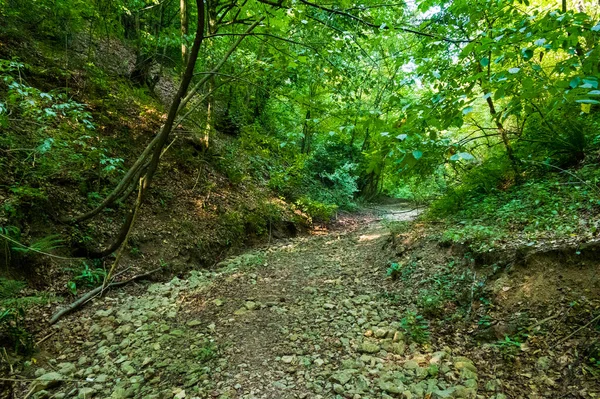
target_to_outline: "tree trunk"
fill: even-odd
[[[180,12],[181,34],[181,48],[182,60],[184,68],[188,64],[189,58],[188,50],[187,45],[187,36],[189,32],[189,22],[188,20],[189,16],[187,4],[187,0],[180,0]]]
[[[497,113],[492,99],[489,95],[486,100],[491,114],[494,119],[502,140],[506,149],[507,155],[511,163],[513,169],[515,173],[515,179],[518,181],[520,178],[519,162],[514,153],[512,146],[508,137],[508,133],[501,122],[497,118]]]
[[[305,153],[308,154],[310,150],[310,143],[311,135],[309,123],[309,119],[311,118],[311,112],[308,108],[305,118],[303,126],[303,138],[301,148],[301,153]]]

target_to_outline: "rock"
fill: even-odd
[[[244,306],[245,306],[246,309],[252,311],[258,309],[260,305],[257,303],[253,301],[246,301]]]
[[[380,347],[376,344],[371,342],[364,342],[358,347],[358,352],[363,353],[376,353],[380,351]]]
[[[272,383],[272,386],[278,389],[285,390],[289,389],[288,388],[287,385],[283,383],[280,381],[276,381]]]
[[[395,354],[398,355],[403,355],[405,352],[406,348],[406,344],[403,342],[397,342],[390,345],[390,351]]]
[[[192,320],[188,322],[185,324],[189,327],[195,327],[200,325],[203,323],[199,320]]]
[[[93,388],[87,387],[83,387],[85,388],[80,388],[78,392],[78,399],[88,399],[92,398],[95,393],[95,391]]]
[[[281,359],[282,362],[287,364],[291,364],[295,360],[295,356],[282,356]]]
[[[39,377],[47,373],[47,372],[44,368],[40,368],[36,370],[34,374],[36,376],[34,377]]]
[[[395,394],[399,394],[405,390],[404,386],[401,382],[395,383],[387,381],[380,381],[379,385],[380,389],[384,391],[385,392]]]
[[[95,314],[96,317],[99,318],[104,318],[110,316],[115,311],[111,308],[110,308],[106,310],[98,310]]]
[[[130,361],[125,361],[121,366],[122,371],[126,373],[129,376],[131,376],[135,374],[136,372],[135,368],[132,366]]]
[[[404,341],[405,337],[403,333],[398,331],[395,331],[393,337],[393,342]]]
[[[404,363],[404,368],[411,370],[413,370],[419,368],[419,364],[415,361],[413,360],[409,360]]]
[[[181,390],[177,392],[173,398],[174,399],[182,399],[186,398],[186,394],[185,390]]]
[[[50,392],[49,392],[45,390],[42,390],[34,394],[33,395],[33,399],[49,399],[51,396]]]
[[[59,373],[63,375],[69,375],[69,376],[74,374],[76,370],[76,366],[72,363],[61,363],[56,366],[59,368]]]
[[[455,390],[454,386],[446,389],[442,390],[438,389],[433,391],[432,394],[432,398],[439,399],[452,398]]]
[[[339,393],[337,394],[342,394],[344,391],[344,387],[342,385],[338,384],[334,384],[333,387],[334,392]]]
[[[319,367],[323,366],[324,362],[324,360],[320,358],[318,358],[314,360],[313,364],[314,364]]]
[[[378,329],[376,329],[373,333],[375,338],[376,338],[380,339],[385,338],[388,332],[387,330],[380,328]]]
[[[336,305],[329,303],[325,303],[323,306],[324,309],[331,310],[336,308]]]
[[[470,361],[456,361],[454,362],[454,366],[457,370],[461,370],[466,369],[471,371],[475,373],[477,372],[477,370],[473,363],[469,360]]]
[[[352,378],[352,372],[348,370],[342,370],[331,375],[330,379],[334,382],[336,382],[342,385],[344,385],[349,382]]]
[[[218,307],[223,306],[224,302],[222,299],[218,299],[218,298],[214,300],[213,299],[213,304]]]
[[[65,377],[61,374],[57,372],[51,372],[42,375],[36,379],[33,383],[32,392],[38,392],[47,389],[56,387],[60,385],[64,381]]]

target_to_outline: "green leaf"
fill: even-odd
[[[489,58],[487,57],[483,57],[480,61],[481,66],[485,67],[489,65]]]
[[[591,30],[595,32],[600,31],[600,24],[598,24],[591,28]]]
[[[518,73],[520,70],[520,68],[516,67],[512,68],[511,67],[508,71],[509,73],[514,74]]]
[[[597,89],[599,83],[597,79],[593,77],[587,77],[589,78],[584,78],[583,81],[584,85],[581,87],[586,88],[592,88]]]
[[[581,81],[582,80],[578,77],[575,77],[570,81],[569,86],[574,89],[574,88],[578,87],[578,86]]]
[[[462,114],[465,115],[469,114],[469,113],[473,112],[474,108],[470,106],[468,107],[467,107],[462,110]]]
[[[529,49],[523,49],[521,52],[524,60],[530,60],[532,57],[533,59],[534,51],[530,49]]]
[[[407,134],[401,134],[395,137],[397,138],[397,139],[402,141],[406,139],[408,137]]]
[[[580,99],[575,101],[578,103],[589,104],[600,104],[600,101],[591,99]]]
[[[414,150],[412,153],[413,157],[417,160],[421,158],[423,154],[422,152],[418,150]]]

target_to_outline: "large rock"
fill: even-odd
[[[64,381],[65,377],[61,374],[57,372],[51,372],[42,375],[35,380],[32,387],[32,392],[37,392],[58,386]]]

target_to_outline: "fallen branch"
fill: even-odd
[[[117,282],[113,282],[107,285],[103,289],[103,285],[101,285],[92,290],[88,292],[71,304],[55,313],[52,317],[49,323],[51,325],[56,323],[60,319],[64,316],[83,306],[89,301],[99,294],[104,293],[110,288],[122,286],[134,281],[142,279],[149,276],[158,271],[162,268],[157,268],[146,273],[135,276],[130,279],[123,281]]]
[[[600,315],[598,315],[585,325],[579,328],[572,333],[566,337],[558,341],[558,344],[562,344],[563,343],[581,331],[600,319]]]

